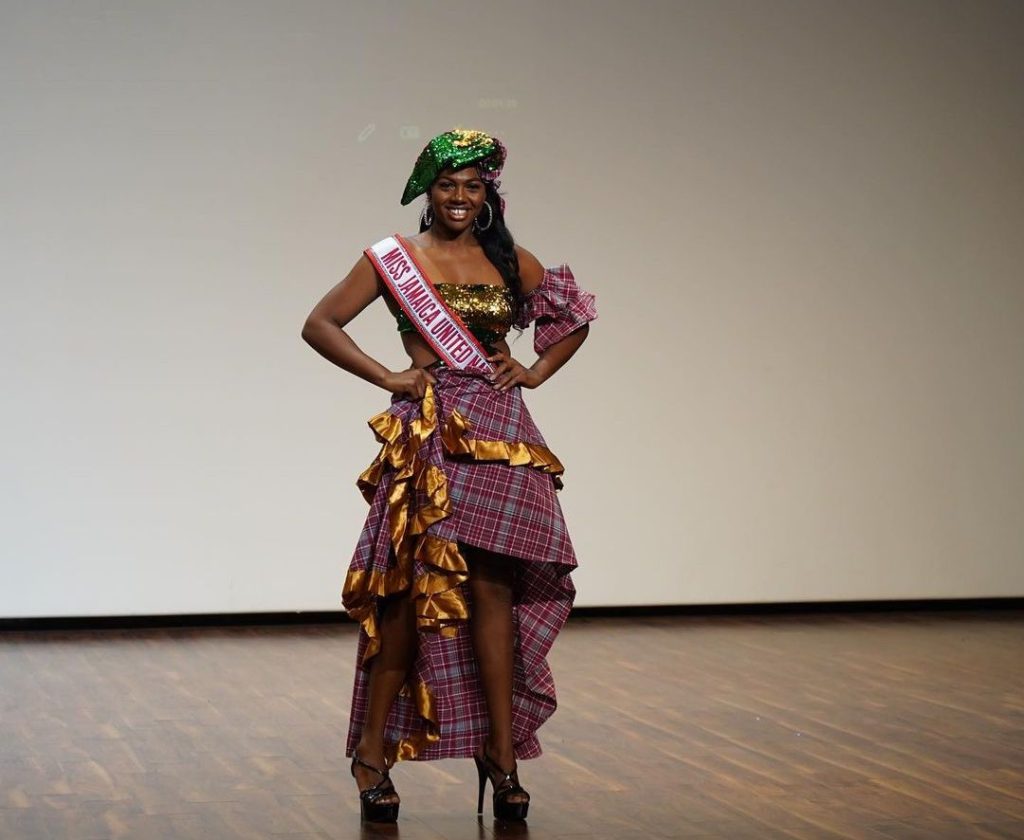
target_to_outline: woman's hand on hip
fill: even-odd
[[[503,392],[517,385],[532,389],[538,386],[542,381],[537,373],[531,369],[524,366],[507,352],[499,351],[487,357],[494,365],[494,370],[490,376],[492,387],[499,391]]]
[[[435,377],[423,368],[412,368],[402,371],[389,373],[382,381],[382,387],[394,394],[415,400],[423,399],[428,385],[433,385],[436,381]]]

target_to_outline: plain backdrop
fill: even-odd
[[[367,508],[353,482],[379,448],[364,421],[387,405],[388,395],[324,361],[299,339],[305,315],[371,243],[390,232],[415,233],[420,205],[398,206],[405,179],[426,139],[454,126],[484,129],[505,140],[510,152],[503,179],[510,230],[547,265],[568,262],[580,284],[597,295],[600,317],[576,359],[526,399],[550,445],[567,467],[561,500],[579,553],[578,606],[1024,595],[1024,4],[1012,2],[769,0],[679,2],[574,0],[404,2],[4,0],[0,4],[0,242],[3,396],[0,617],[340,609],[340,587]],[[362,348],[392,368],[406,365],[393,321],[379,300],[351,326]],[[529,363],[530,333],[512,346]]]

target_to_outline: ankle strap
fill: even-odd
[[[358,764],[377,773],[379,775],[384,779],[389,778],[389,772],[386,770],[382,770],[364,761],[353,753],[352,758],[353,763],[351,768],[354,776],[355,765]]]
[[[500,782],[496,784],[496,788],[505,786],[511,784],[515,787],[519,787],[517,781],[513,778],[517,773],[517,765],[514,764],[512,770],[507,772],[501,767],[487,754],[486,749],[483,752],[483,759],[488,768],[498,772],[504,777]]]

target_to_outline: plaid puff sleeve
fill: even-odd
[[[563,264],[556,268],[546,268],[541,284],[526,296],[522,312],[515,324],[523,329],[535,320],[534,350],[539,355],[557,342],[585,324],[597,318],[595,296],[579,288],[568,265]]]

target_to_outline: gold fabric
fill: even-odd
[[[514,316],[514,295],[504,285],[486,284],[435,283],[434,287],[447,305],[458,314],[469,330],[483,343],[491,343],[505,337],[511,327]],[[410,332],[416,329],[402,311],[389,297],[388,302],[397,322],[399,332]]]
[[[385,747],[388,763],[393,764],[398,761],[414,759],[424,747],[440,739],[434,696],[426,682],[417,679],[411,683],[406,683],[399,693],[411,697],[418,714],[429,722],[425,730],[413,734]]]
[[[564,472],[564,467],[551,450],[545,446],[523,442],[489,441],[474,439],[467,436],[472,425],[459,412],[453,411],[442,430],[442,440],[446,451],[455,456],[466,456],[474,460],[485,461],[505,460],[512,466],[530,466],[541,470],[553,476],[555,485],[559,489],[563,486],[560,477]]]
[[[367,421],[382,446],[375,459],[356,481],[367,502],[371,502],[388,464],[395,472],[387,499],[389,536],[397,563],[386,571],[352,569],[346,576],[341,599],[349,615],[360,624],[368,639],[362,661],[364,665],[381,650],[377,619],[377,600],[410,590],[419,631],[434,632],[451,637],[470,616],[460,586],[469,579],[469,568],[456,542],[426,534],[428,527],[452,514],[445,471],[421,458],[419,450],[438,427],[436,399],[432,386],[428,385],[421,406],[421,416],[408,423],[406,440],[402,443],[403,421],[386,410]],[[442,444],[448,453],[482,461],[504,460],[512,466],[531,466],[552,475],[558,487],[564,467],[547,447],[522,442],[484,441],[467,437],[471,424],[454,409],[441,430]],[[426,729],[388,746],[391,761],[414,758],[425,745],[440,740],[435,705],[430,686],[419,680],[404,685],[400,693],[413,699],[417,713],[428,722]],[[418,559],[427,571],[415,578],[412,574]],[[427,499],[418,507],[414,506],[416,491],[420,491]]]
[[[380,645],[376,624],[376,600],[412,588],[418,628],[451,636],[457,629],[452,623],[468,618],[468,610],[457,586],[468,579],[468,567],[455,542],[441,540],[425,532],[430,525],[451,515],[451,504],[447,490],[447,479],[443,470],[420,457],[419,450],[437,427],[436,398],[429,386],[421,405],[421,416],[409,422],[407,439],[402,443],[402,421],[386,411],[370,418],[369,425],[383,445],[378,455],[356,482],[369,503],[383,475],[385,463],[396,471],[388,497],[388,524],[392,546],[397,561],[394,567],[383,573],[373,570],[353,570],[347,575],[341,599],[351,616],[362,623],[369,639],[363,659],[364,663],[378,653]],[[414,581],[413,567],[417,558],[432,570]],[[426,494],[426,503],[414,508],[415,490]]]

